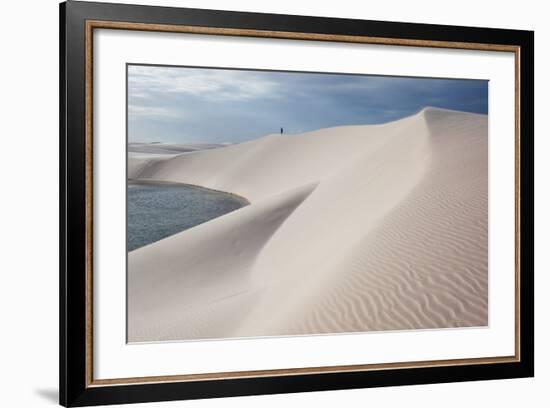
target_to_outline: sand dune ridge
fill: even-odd
[[[430,108],[410,117],[382,125],[344,126],[295,135],[271,135],[245,143],[165,157],[140,158],[138,163],[129,158],[129,178],[188,183],[237,194],[249,199],[251,205],[129,254],[128,341],[179,340],[205,338],[304,334],[487,325],[487,116]]]

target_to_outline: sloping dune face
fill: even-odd
[[[129,342],[310,334],[478,326],[487,325],[488,274],[487,211],[488,144],[486,116],[429,108],[413,116],[388,124],[331,128],[298,135],[271,135],[241,144],[171,156],[140,158],[139,166],[129,163],[129,179],[181,182],[234,193],[249,199],[251,205],[128,254],[128,338]]]

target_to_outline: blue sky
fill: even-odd
[[[282,126],[286,133],[298,133],[332,126],[382,123],[408,116],[427,106],[432,106],[486,114],[488,107],[488,81],[356,75],[234,70],[198,68],[128,65],[128,142],[192,143],[197,142],[220,143],[235,143],[279,132]]]

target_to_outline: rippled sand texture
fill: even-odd
[[[182,182],[237,194],[248,199],[251,205],[128,254],[128,328],[129,342],[307,334],[478,326],[487,325],[488,276],[487,271],[487,189],[488,165],[487,116],[429,108],[413,116],[383,125],[337,127],[296,135],[271,135],[249,142],[162,158],[141,158],[138,166],[129,165],[130,179]]]

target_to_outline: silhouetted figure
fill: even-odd
[[[283,129],[281,126],[280,133],[281,134],[283,134]]]

